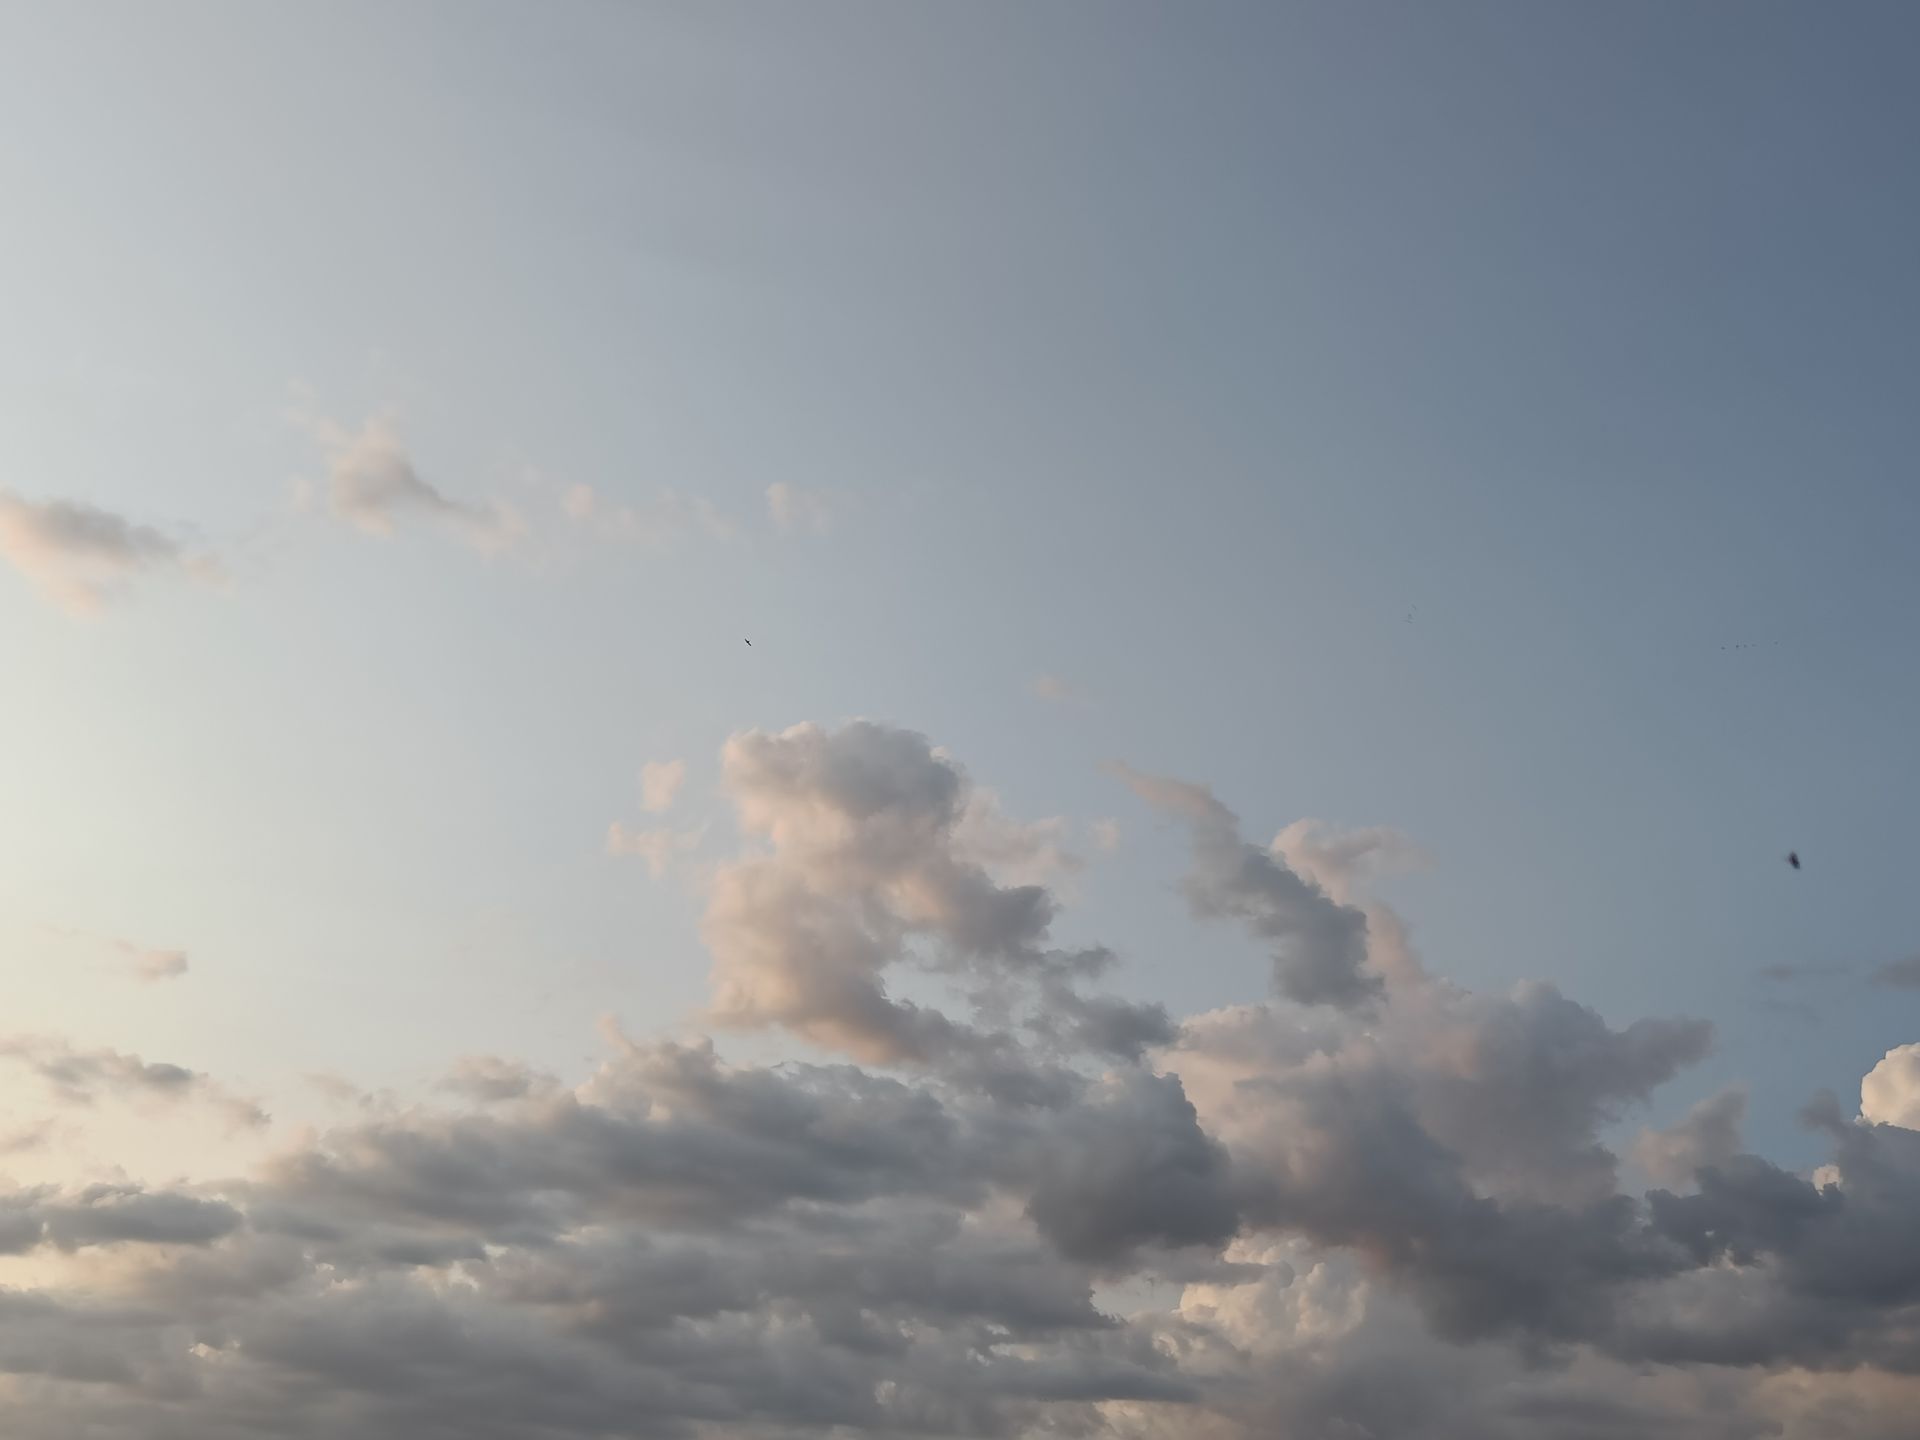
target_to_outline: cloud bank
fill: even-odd
[[[1293,825],[1262,847],[1204,786],[1122,770],[1137,796],[1187,827],[1189,909],[1246,938],[1249,1001],[1180,1020],[1114,988],[1116,950],[1061,942],[1062,880],[1075,869],[1054,828],[1010,819],[953,758],[913,731],[862,722],[735,735],[720,760],[743,843],[704,888],[713,1031],[784,1038],[799,1059],[735,1064],[707,1034],[645,1045],[611,1034],[612,1056],[578,1084],[499,1056],[471,1056],[430,1093],[282,1143],[251,1175],[142,1182],[122,1175],[1,1193],[0,1305],[0,1398],[12,1437],[123,1440],[605,1440],[615,1437],[1112,1437],[1116,1440],[1425,1440],[1906,1436],[1920,1398],[1920,1071],[1906,1046],[1873,1067],[1857,1120],[1821,1107],[1830,1164],[1802,1176],[1743,1149],[1740,1092],[1709,1097],[1672,1127],[1643,1133],[1627,1168],[1603,1138],[1711,1048],[1705,1020],[1664,1016],[1616,1026],[1546,982],[1480,995],[1428,974],[1368,877],[1413,853],[1394,833]],[[177,1090],[194,1072],[32,1039],[0,1046],[73,1104],[111,1088]]]

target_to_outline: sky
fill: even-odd
[[[1905,4],[605,4],[0,3],[0,1416],[21,1440],[964,1436],[1328,1440],[1906,1435],[1920,1298],[1920,902],[1913,898],[1916,369],[1920,16]]]

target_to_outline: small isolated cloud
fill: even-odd
[[[645,763],[641,772],[642,810],[651,814],[662,813],[671,808],[685,780],[686,768],[684,760]]]
[[[415,517],[436,524],[477,550],[490,554],[511,547],[525,530],[516,512],[502,503],[475,504],[450,497],[420,475],[391,418],[376,415],[354,432],[328,419],[297,419],[322,447],[329,459],[323,499],[330,514],[367,535],[390,538],[401,521]]]
[[[778,529],[788,532],[809,531],[816,534],[824,534],[831,528],[833,504],[827,491],[799,487],[783,481],[770,484],[765,492],[770,518]]]
[[[1081,698],[1078,690],[1064,679],[1051,673],[1036,676],[1030,684],[1031,693],[1039,699],[1052,703],[1063,704],[1076,701]]]
[[[172,573],[214,584],[224,579],[220,565],[210,556],[193,552],[158,530],[85,503],[62,500],[30,501],[0,489],[0,556],[50,601],[75,616],[96,613],[139,575]]]
[[[1873,977],[1874,983],[1891,988],[1920,989],[1920,953],[1888,963],[1876,970]]]
[[[183,977],[189,972],[189,956],[184,950],[144,948],[120,940],[116,945],[127,956],[132,974],[138,979],[148,983]]]
[[[606,844],[607,854],[619,856],[636,856],[645,860],[652,878],[661,878],[677,856],[688,853],[697,848],[704,832],[700,830],[676,831],[666,828],[636,829],[617,821],[609,827]]]

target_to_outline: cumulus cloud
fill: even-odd
[[[1920,1132],[1920,1043],[1896,1046],[1887,1052],[1862,1080],[1860,1114],[1863,1119],[1876,1124],[1893,1125]]]
[[[996,1004],[1007,1004],[1014,989],[1100,970],[1110,957],[1104,951],[1063,951],[1048,944],[1056,902],[1045,886],[1006,872],[1059,867],[1047,830],[1023,829],[1007,822],[954,761],[913,732],[859,720],[832,731],[811,725],[734,736],[723,752],[723,776],[744,833],[765,841],[771,851],[724,866],[716,875],[703,931],[713,962],[716,1024],[747,1028],[776,1027],[867,1062],[924,1064],[985,1055],[1003,1041],[930,1007],[894,995],[889,973],[916,968],[959,976]]]
[[[323,417],[302,422],[327,455],[328,468],[323,488],[324,504],[333,516],[363,533],[383,539],[392,536],[401,522],[415,518],[432,523],[478,550],[490,553],[510,547],[525,532],[523,523],[511,507],[499,502],[480,504],[452,498],[420,475],[391,417],[375,415],[353,431]]]
[[[0,1253],[32,1282],[0,1289],[0,1353],[11,1436],[175,1440],[492,1437],[1036,1437],[1371,1440],[1886,1439],[1907,1434],[1920,1399],[1920,1129],[1920,1044],[1892,1050],[1864,1080],[1858,1121],[1829,1104],[1813,1115],[1832,1154],[1809,1178],[1744,1150],[1742,1092],[1719,1093],[1633,1145],[1648,1191],[1625,1185],[1606,1137],[1710,1048],[1711,1027],[1683,1016],[1615,1023],[1542,981],[1478,994],[1426,973],[1373,881],[1413,853],[1393,832],[1290,825],[1264,848],[1201,786],[1129,774],[1136,790],[1189,827],[1193,910],[1241,922],[1273,953],[1274,995],[1182,1019],[1109,990],[1114,954],[1057,942],[1066,865],[1055,825],[1017,819],[924,735],[857,722],[735,735],[720,768],[744,841],[706,891],[714,1019],[809,1042],[814,1059],[741,1064],[709,1038],[611,1042],[607,1060],[576,1084],[508,1056],[467,1056],[424,1094],[370,1103],[350,1086],[346,1123],[295,1136],[244,1177],[145,1183],[123,1175],[0,1193]],[[194,1072],[47,1039],[0,1043],[66,1101],[217,1092]]]
[[[220,565],[211,556],[194,551],[156,529],[84,503],[62,500],[30,501],[0,489],[0,555],[49,600],[74,615],[90,615],[124,592],[129,583],[144,574],[176,574],[216,584],[224,577]]]

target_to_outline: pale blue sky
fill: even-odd
[[[311,1068],[412,1083],[474,1049],[577,1062],[603,1009],[646,1032],[705,999],[695,899],[602,848],[610,821],[637,822],[642,762],[689,760],[677,822],[723,821],[714,756],[731,730],[874,715],[930,734],[1021,816],[1120,817],[1126,840],[1087,876],[1067,928],[1124,950],[1126,988],[1184,1013],[1260,994],[1258,958],[1234,936],[1193,932],[1172,889],[1182,850],[1097,763],[1109,757],[1210,783],[1260,837],[1301,816],[1406,829],[1436,862],[1391,888],[1432,968],[1479,987],[1542,975],[1616,1020],[1678,1012],[1715,1020],[1720,1053],[1674,1088],[1663,1114],[1734,1076],[1754,1085],[1754,1141],[1796,1159],[1792,1111],[1818,1085],[1849,1093],[1887,1047],[1915,1039],[1915,997],[1841,981],[1768,989],[1762,966],[1887,962],[1920,948],[1912,869],[1920,489],[1912,477],[1920,190],[1911,161],[1920,16],[1904,5],[804,6],[0,4],[0,487],[81,501],[204,539],[235,572],[229,593],[152,582],[96,620],[76,621],[0,574],[0,913],[12,1022],[175,1053],[279,1095]],[[551,522],[558,486],[640,506],[663,484],[736,515],[745,534],[654,549],[581,541],[489,558],[423,530],[381,544],[289,508],[325,457],[285,416],[296,384],[345,426],[391,408],[422,477],[462,500],[509,499]],[[51,925],[189,949],[189,981],[136,990],[76,974]],[[772,482],[837,493],[830,534],[774,534],[761,497]],[[1815,1028],[1755,1007],[1767,995],[1812,1000]],[[1028,690],[1046,672],[1084,698],[1050,705]]]

